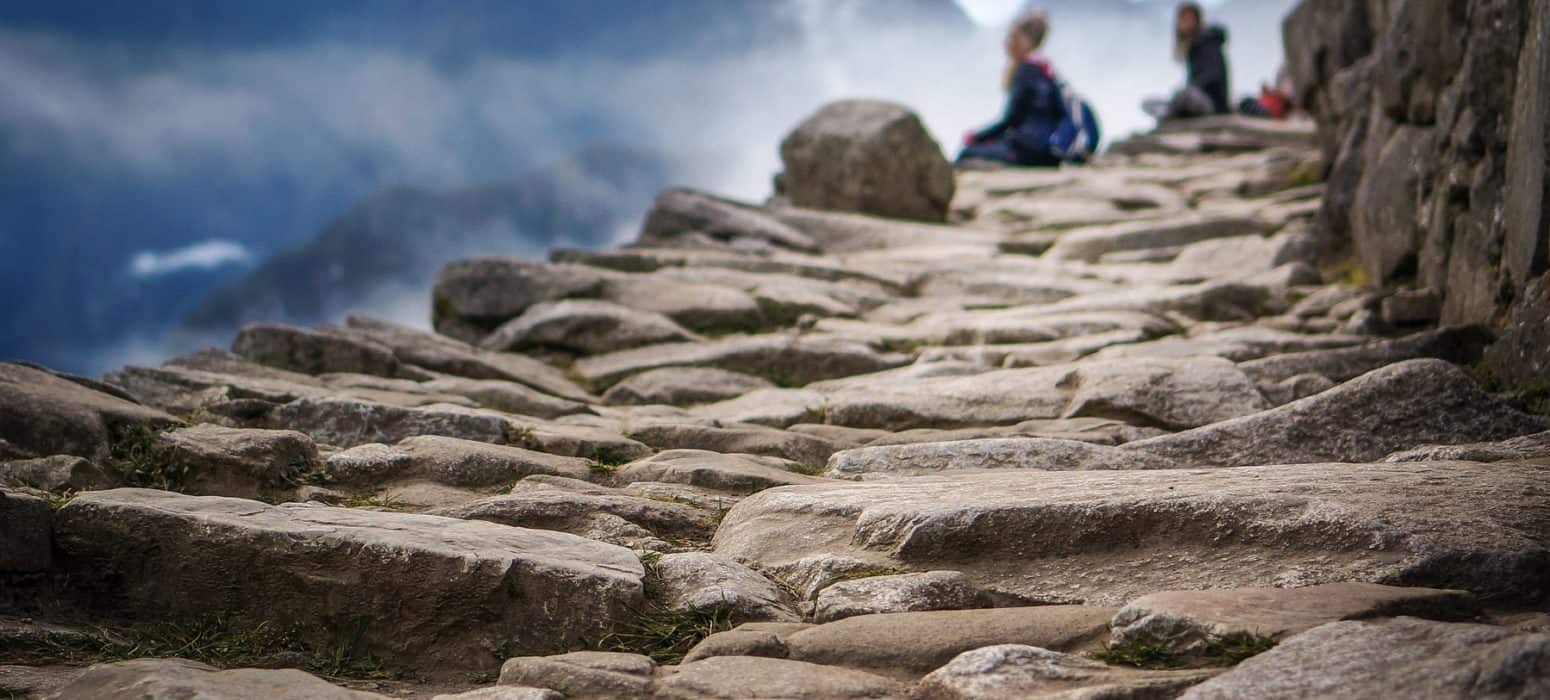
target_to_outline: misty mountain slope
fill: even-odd
[[[587,247],[606,245],[637,221],[674,168],[670,158],[622,148],[597,148],[513,181],[444,193],[406,187],[385,191],[348,210],[308,245],[273,256],[241,281],[214,291],[187,317],[186,327],[202,331],[223,331],[254,320],[314,323],[354,310],[389,312],[383,306],[397,290],[420,298],[442,264],[471,254],[541,255],[545,249],[560,244]]]

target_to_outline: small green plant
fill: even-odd
[[[588,462],[588,467],[590,475],[596,480],[605,482],[613,478],[619,470],[619,466],[605,463],[595,459]]]
[[[594,645],[598,650],[643,654],[664,665],[679,664],[689,650],[711,634],[732,630],[735,626],[732,611],[722,608],[700,611],[688,611],[654,608],[643,612],[633,623],[605,635]]]
[[[339,506],[347,508],[374,508],[394,510],[400,510],[404,507],[395,496],[389,494],[355,493],[346,498]]]
[[[825,473],[827,467],[796,463],[787,466],[788,471],[808,476],[820,476]]]
[[[1165,669],[1178,668],[1185,665],[1183,658],[1172,649],[1168,643],[1142,639],[1132,639],[1110,645],[1105,649],[1090,653],[1091,657],[1108,665],[1127,666],[1145,669]]]
[[[76,498],[78,494],[73,490],[67,489],[60,492],[49,494],[48,505],[51,510],[57,511],[67,505]]]
[[[835,575],[829,580],[829,585],[846,581],[884,576],[890,576],[906,573],[904,569],[888,566],[869,565],[850,569]]]
[[[507,444],[528,449],[538,449],[538,445],[531,426],[520,425],[509,423],[504,428],[504,437]]]
[[[29,698],[32,694],[30,690],[22,688],[4,685],[0,685],[0,698],[9,700],[12,699]]]
[[[1356,288],[1365,288],[1369,285],[1369,281],[1359,261],[1353,256],[1344,259],[1333,265],[1326,270],[1324,276],[1329,281]]]
[[[1212,637],[1201,654],[1211,665],[1227,667],[1235,666],[1242,661],[1270,650],[1276,646],[1277,642],[1274,638],[1245,632],[1239,632]]]
[[[155,429],[142,424],[125,424],[114,428],[111,432],[110,449],[111,465],[122,477],[126,485],[171,491],[181,491],[189,474],[186,466],[167,460],[160,449],[160,437],[167,429]]]

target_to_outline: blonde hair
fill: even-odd
[[[1049,30],[1049,19],[1047,13],[1042,11],[1029,11],[1018,16],[1012,23],[1009,29],[1009,34],[1019,35],[1028,41],[1033,50],[1041,49]],[[1003,88],[1009,89],[1021,58],[1014,58],[1010,57],[1003,78]]]

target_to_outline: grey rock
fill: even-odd
[[[625,521],[654,535],[665,537],[704,538],[715,526],[709,513],[690,506],[619,494],[592,494],[552,490],[535,491],[523,490],[511,494],[491,497],[453,507],[436,510],[432,514],[468,520],[481,520],[517,527],[553,530],[584,535],[599,528],[594,516],[608,515]]]
[[[253,498],[296,484],[301,477],[320,468],[323,464],[313,440],[305,434],[289,430],[236,429],[207,424],[202,424],[161,434],[152,445],[154,457],[162,467],[179,472],[178,490],[194,495],[214,495]]]
[[[1531,280],[1523,291],[1520,302],[1508,317],[1500,340],[1487,351],[1484,358],[1487,367],[1503,380],[1506,386],[1526,390],[1550,386],[1550,359],[1543,350],[1550,345],[1550,272],[1537,280]]]
[[[1487,467],[1466,461],[1395,464],[1324,464],[1201,470],[996,472],[878,482],[840,482],[775,489],[750,496],[728,512],[713,541],[714,550],[795,584],[836,559],[909,571],[949,568],[965,572],[982,587],[1038,600],[1121,604],[1155,590],[1301,585],[1354,581],[1469,590],[1483,599],[1537,601],[1544,593],[1540,571],[1550,539],[1543,499],[1500,497],[1505,493],[1536,493],[1550,466],[1532,462],[1501,462]]]
[[[56,542],[77,576],[87,580],[119,581],[112,591],[114,609],[173,619],[222,614],[247,622],[287,625],[299,640],[326,646],[346,632],[355,636],[359,650],[392,665],[493,671],[500,648],[532,649],[585,638],[627,618],[642,600],[644,570],[630,551],[565,534],[447,518],[290,504],[278,507],[240,499],[183,496],[159,491],[121,489],[80,495],[56,514]]]
[[[1397,326],[1436,323],[1441,316],[1442,302],[1434,290],[1427,289],[1419,290],[1402,290],[1383,299],[1381,309],[1382,318],[1386,323]]]
[[[454,694],[446,694],[433,696],[430,700],[565,700],[565,696],[551,689],[543,688],[512,686],[495,686]]]
[[[695,486],[733,494],[749,494],[777,486],[819,483],[821,479],[797,473],[798,464],[781,458],[746,454],[728,454],[706,450],[688,449],[665,450],[650,457],[627,464],[617,472],[616,479],[625,482],[664,482]]]
[[[1319,374],[1301,374],[1274,384],[1260,384],[1260,390],[1273,405],[1280,406],[1321,393],[1338,385],[1332,380]]]
[[[895,698],[903,695],[905,688],[896,682],[869,673],[781,659],[750,657],[715,657],[681,665],[674,673],[663,678],[656,691],[656,697],[666,700],[699,700],[713,698],[736,698],[750,700],[773,700],[791,698],[823,698],[837,700],[852,700],[868,698]]]
[[[580,266],[539,263],[512,258],[482,258],[455,262],[444,267],[439,274],[433,292],[434,323],[439,331],[444,322],[457,319],[491,330],[541,302],[561,299],[593,296],[601,287],[605,275],[598,270]]]
[[[1427,444],[1451,444],[1505,439],[1544,431],[1546,421],[1523,413],[1482,391],[1463,370],[1440,360],[1410,360],[1381,369],[1314,396],[1259,413],[1179,433],[1130,443],[1123,447],[1201,466],[1243,466],[1334,461],[1374,461],[1390,453]]]
[[[1422,332],[1396,339],[1378,341],[1354,347],[1286,353],[1243,362],[1240,366],[1256,383],[1275,384],[1304,374],[1317,374],[1337,382],[1344,382],[1392,364],[1414,359],[1434,358],[1466,366],[1480,359],[1482,352],[1494,339],[1494,334],[1481,326],[1457,326]]]
[[[255,698],[278,700],[384,700],[387,696],[339,687],[299,670],[241,669],[222,670],[208,665],[182,659],[157,659],[146,658],[90,666],[73,680],[45,697],[51,700],[69,700],[73,698],[92,698],[96,700],[140,700],[144,698],[197,698],[201,700],[244,700]]]
[[[11,445],[10,451],[17,457],[46,457],[56,455],[75,455],[103,465],[109,462],[110,444],[122,431],[139,429],[152,430],[179,425],[181,421],[159,410],[125,400],[113,395],[96,391],[49,372],[13,363],[0,363],[0,438]]]
[[[1542,432],[1500,441],[1492,442],[1449,445],[1428,445],[1390,454],[1381,460],[1388,463],[1442,461],[1459,460],[1485,463],[1534,459],[1550,457],[1550,432]]]
[[[721,427],[675,423],[661,423],[634,427],[630,433],[632,438],[659,450],[706,450],[727,454],[749,454],[783,458],[812,469],[822,468],[832,454],[840,449],[837,445],[817,437],[759,426],[731,424]]]
[[[769,324],[758,302],[744,290],[728,286],[682,281],[661,273],[637,275],[617,275],[609,277],[599,294],[603,299],[638,310],[663,316],[687,329],[704,332],[754,332],[765,329]]]
[[[13,573],[35,573],[49,570],[52,562],[52,514],[48,502],[40,497],[19,491],[0,490],[0,574]]]
[[[322,443],[343,447],[372,443],[393,443],[411,437],[423,435],[438,435],[498,444],[506,444],[512,436],[513,425],[509,419],[500,415],[456,406],[436,405],[419,408],[407,408],[351,399],[307,398],[295,401],[278,408],[265,419],[266,427],[299,431]]]
[[[865,447],[836,453],[829,460],[826,475],[835,478],[860,479],[895,478],[948,471],[1025,469],[1044,470],[1117,469],[1167,469],[1179,466],[1170,460],[1119,448],[1068,440],[1033,438],[1002,438],[993,439]]]
[[[805,623],[788,623],[754,622],[741,624],[729,631],[711,634],[696,645],[685,655],[684,662],[688,663],[716,657],[752,657],[785,658],[788,652],[781,636],[813,626]]]
[[[542,687],[559,692],[569,700],[610,700],[616,698],[644,697],[650,692],[657,666],[649,657],[633,654],[585,651],[545,657],[520,657],[507,660],[501,668],[500,681],[501,685]]]
[[[252,362],[282,369],[308,374],[319,374],[331,372],[349,372],[387,377],[397,376],[400,368],[398,360],[390,348],[374,342],[358,340],[329,333],[275,324],[251,324],[241,329],[233,341],[232,352]]]
[[[459,340],[365,317],[351,316],[340,331],[359,335],[391,348],[402,363],[433,371],[470,379],[503,380],[520,383],[551,395],[575,401],[587,401],[593,398],[567,378],[561,370],[534,359],[521,355],[488,351]]]
[[[1118,251],[1181,246],[1206,240],[1264,233],[1263,224],[1253,219],[1205,216],[1199,216],[1161,221],[1150,221],[1074,231],[1063,234],[1045,256],[1058,260],[1075,260],[1095,262],[1104,255]]]
[[[922,573],[875,576],[838,582],[821,589],[814,600],[812,617],[815,622],[824,623],[855,616],[882,613],[972,609],[994,607],[992,597],[979,589],[962,573],[954,571],[934,571]]]
[[[546,454],[512,446],[499,445],[442,436],[424,435],[405,439],[392,448],[379,444],[362,445],[331,455],[327,461],[332,483],[355,486],[373,486],[392,481],[420,479],[444,485],[468,488],[484,488],[512,483],[533,474],[549,474],[581,478],[589,475],[589,462],[583,459]]]
[[[1148,700],[1154,698],[1172,698],[1187,688],[1215,675],[1214,670],[1141,671],[1111,667],[1083,657],[1027,645],[1003,644],[968,651],[922,678],[911,697],[920,700],[999,700],[1100,698],[1104,700]]]
[[[773,384],[766,379],[720,369],[693,367],[667,367],[637,374],[614,385],[603,396],[603,403],[611,405],[661,405],[682,406],[728,400],[758,389],[773,388]]]
[[[729,611],[734,619],[745,621],[765,621],[794,622],[801,620],[793,608],[789,595],[763,576],[727,557],[703,552],[687,552],[663,556],[653,567],[662,602],[670,609],[707,612],[721,610]]]
[[[1378,696],[1456,699],[1541,697],[1550,691],[1550,680],[1542,671],[1550,660],[1550,635],[1522,633],[1499,627],[1402,618],[1384,622],[1343,621],[1328,624],[1289,639],[1270,651],[1241,663],[1237,668],[1191,689],[1181,697],[1185,700],[1204,700],[1253,697],[1271,700],[1312,697],[1350,699]]]
[[[0,462],[0,486],[29,487],[51,492],[96,490],[116,486],[117,479],[90,461],[82,458],[66,455],[57,455],[43,458]]]
[[[1179,652],[1197,651],[1215,637],[1239,634],[1282,639],[1334,621],[1407,615],[1442,620],[1469,620],[1481,612],[1471,595],[1462,591],[1398,587],[1348,582],[1296,588],[1255,588],[1151,593],[1125,605],[1111,622],[1114,642],[1163,644]]]
[[[768,388],[755,390],[736,398],[700,407],[693,410],[694,415],[724,423],[742,423],[784,429],[800,423],[811,423],[824,421],[826,397],[819,392],[805,389],[784,389]]]
[[[781,145],[784,192],[795,206],[826,210],[872,214],[883,217],[936,222],[944,221],[956,187],[952,169],[939,148],[916,115],[897,105],[871,101],[842,101],[825,106],[785,138]]]
[[[1144,342],[1111,346],[1093,354],[1093,359],[1152,358],[1174,358],[1216,356],[1235,362],[1242,362],[1270,355],[1348,347],[1364,343],[1369,339],[1362,336],[1336,335],[1311,335],[1277,330],[1260,326],[1244,326],[1185,337],[1177,336]]]
[[[585,403],[551,395],[517,382],[493,379],[444,378],[425,382],[421,385],[426,391],[466,397],[482,407],[514,414],[550,419],[571,415],[591,413],[592,409]]]
[[[694,341],[695,336],[665,316],[599,300],[566,300],[537,304],[527,309],[522,315],[503,324],[480,344],[488,350],[504,351],[549,348],[582,354],[596,354],[661,343]]]
[[[577,374],[594,386],[606,387],[635,374],[659,368],[692,366],[716,368],[765,378],[780,386],[797,387],[823,380],[881,371],[906,364],[909,359],[904,355],[879,353],[864,344],[832,337],[773,334],[730,338],[706,343],[660,345],[583,358],[574,367]]]
[[[754,240],[794,250],[810,251],[818,247],[810,237],[770,214],[755,207],[696,191],[683,189],[671,189],[659,194],[643,225],[638,242],[652,244],[671,244],[676,237],[689,233],[699,233],[724,241]]]

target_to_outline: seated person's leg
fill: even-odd
[[[1196,87],[1189,86],[1175,94],[1170,104],[1170,118],[1181,119],[1209,116],[1215,113],[1215,109],[1211,99],[1205,92]]]
[[[1000,139],[992,139],[966,146],[961,152],[956,163],[961,164],[967,161],[988,161],[1004,163],[1016,163],[1016,157],[1008,143]]]

